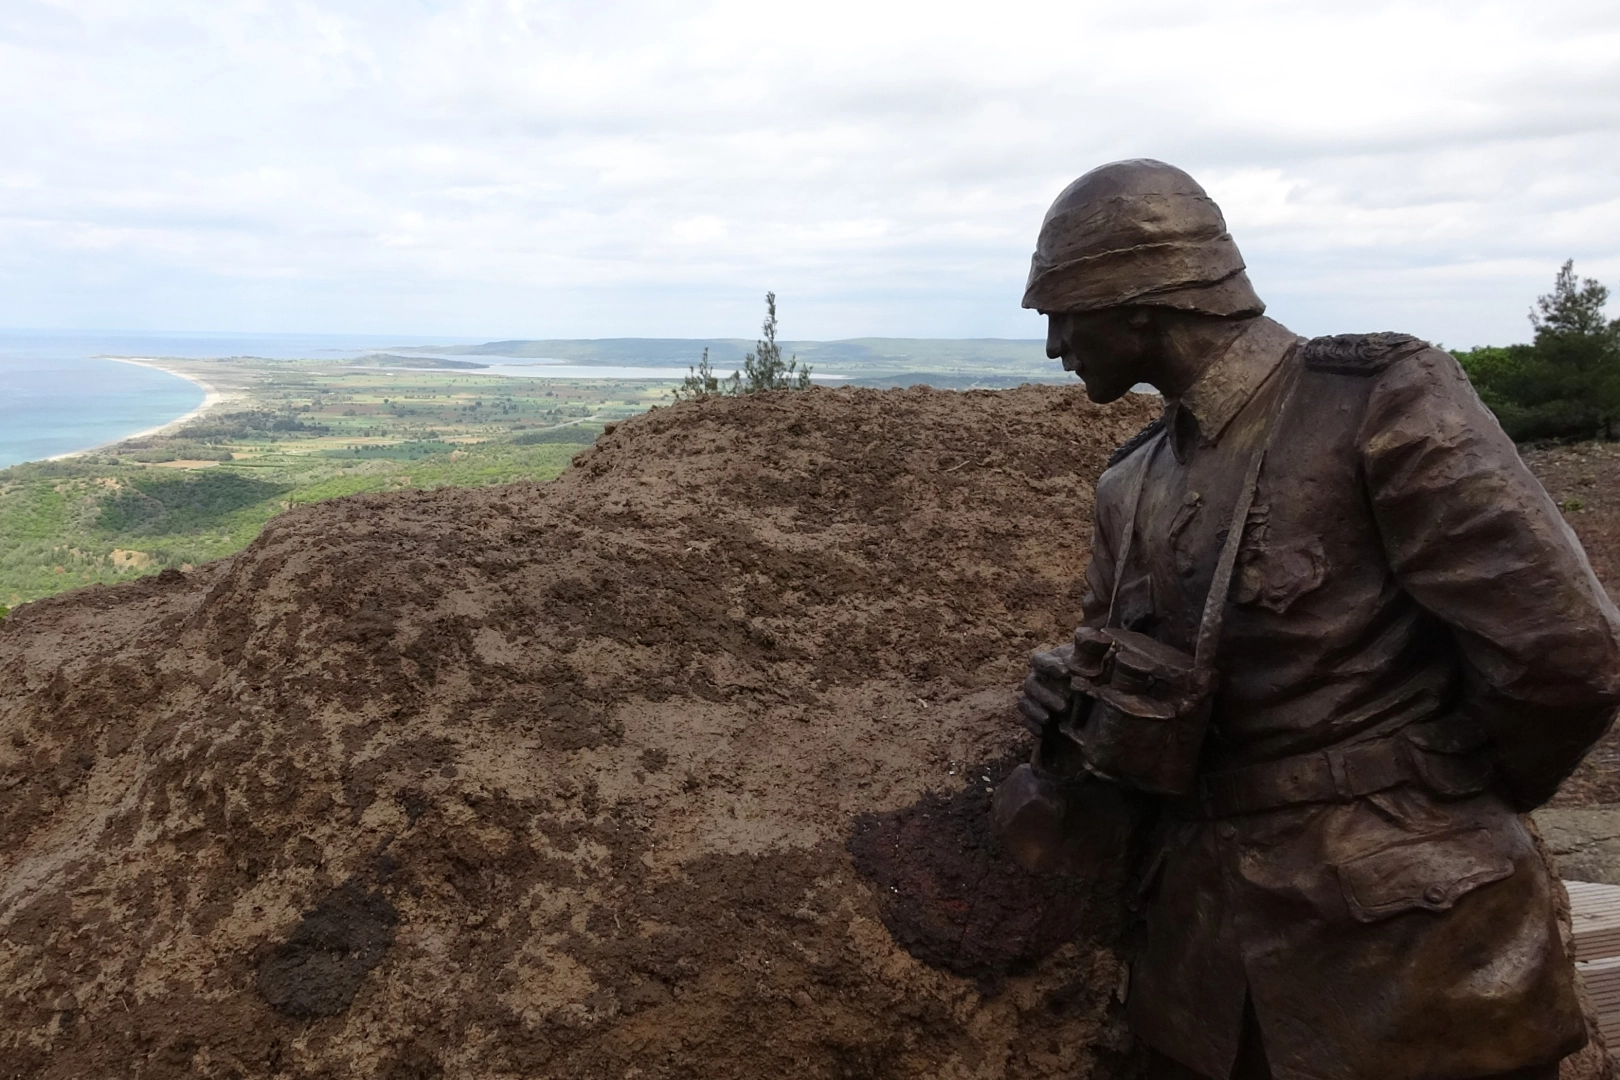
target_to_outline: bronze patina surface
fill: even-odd
[[[1161,798],[1143,884],[1147,935],[1131,971],[1128,1015],[1166,1076],[1274,1076],[1282,1080],[1546,1076],[1585,1039],[1570,960],[1559,943],[1551,882],[1519,814],[1546,801],[1611,723],[1620,700],[1620,619],[1563,518],[1449,355],[1403,334],[1349,335],[1307,341],[1261,315],[1217,207],[1182,171],[1138,160],[1096,169],[1067,189],[1046,219],[1026,302],[1052,317],[1050,346],[1101,401],[1145,380],[1165,393],[1165,416],[1123,449],[1098,483],[1085,627],[1117,627],[1191,653],[1228,530],[1242,529],[1214,664],[1217,678],[1195,781],[1185,794]],[[1078,663],[1068,648],[1038,657],[1020,705],[1034,727],[1085,724],[1086,701],[1062,675]],[[1243,523],[1230,520],[1259,447],[1271,438]]]

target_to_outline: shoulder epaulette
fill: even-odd
[[[1131,455],[1134,451],[1153,438],[1164,426],[1164,418],[1162,414],[1112,452],[1108,460],[1108,467],[1112,467]]]
[[[1319,337],[1304,343],[1301,355],[1304,365],[1312,370],[1336,374],[1369,376],[1379,373],[1394,362],[1429,347],[1428,343],[1407,334],[1381,332],[1369,334],[1347,334]]]

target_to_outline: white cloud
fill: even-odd
[[[1039,320],[1016,309],[1028,255],[1045,204],[1079,171],[1121,156],[1157,156],[1193,171],[1220,202],[1272,312],[1303,332],[1399,327],[1458,345],[1523,337],[1525,310],[1564,258],[1620,287],[1620,14],[1601,0],[1538,3],[1098,2],[910,3],[828,0],[814,4],[355,0],[11,0],[0,26],[0,140],[0,324],[513,335],[748,334],[763,292],[776,289],[790,336],[1040,334]]]

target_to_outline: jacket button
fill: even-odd
[[[1424,891],[1424,900],[1429,903],[1435,905],[1441,904],[1446,898],[1446,890],[1435,884]]]

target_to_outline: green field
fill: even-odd
[[[361,492],[553,478],[607,423],[668,400],[670,383],[513,378],[461,372],[359,369],[328,362],[236,360],[165,362],[165,366],[202,378],[233,398],[177,430],[60,461],[28,463],[0,471],[0,606],[6,607],[88,584],[117,582],[171,567],[183,568],[233,553],[252,541],[271,517],[294,505]]]

